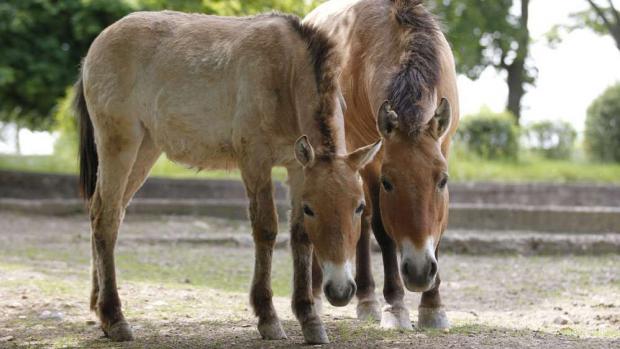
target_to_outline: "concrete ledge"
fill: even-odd
[[[450,228],[467,229],[506,230],[521,230],[553,232],[600,233],[620,233],[620,207],[578,207],[554,206],[497,205],[463,204],[456,203],[450,205],[449,218],[449,224]]]
[[[467,183],[450,183],[450,198],[452,203],[499,204],[511,204],[541,206],[601,206],[620,207],[620,184],[557,183],[510,183],[471,182]],[[0,170],[0,198],[35,199],[75,199],[79,198],[77,177],[73,175],[30,173]],[[234,180],[173,179],[149,178],[137,194],[135,198],[204,199],[245,199],[245,191],[240,181]],[[286,189],[281,183],[275,182],[276,198],[283,201],[286,197]]]
[[[578,255],[617,254],[620,249],[620,234],[590,234],[586,235],[572,234],[558,234],[532,233],[519,231],[499,232],[488,234],[477,232],[454,230],[450,230],[443,237],[441,243],[441,253],[447,253],[477,255],[508,254],[531,255],[550,255],[569,254]],[[232,246],[242,248],[253,248],[253,240],[249,234],[201,234],[197,236],[176,238],[172,237],[134,236],[124,236],[122,241],[127,242],[169,244],[202,244],[222,246]],[[280,232],[277,237],[275,247],[282,249],[288,248],[290,241],[290,235],[285,232]],[[380,248],[374,239],[372,239],[372,248],[374,252],[380,252]]]
[[[583,207],[500,205],[457,204],[450,206],[450,217],[449,228],[454,229],[487,230],[517,230],[562,233],[620,233],[620,207]],[[128,209],[128,214],[150,214],[201,215],[232,219],[247,219],[247,200],[238,199],[134,199]],[[55,215],[67,215],[85,212],[83,202],[79,200],[47,199],[43,200],[4,199],[0,200],[0,210],[8,210],[32,214]],[[278,201],[277,205],[280,221],[286,221],[288,208],[286,201]]]

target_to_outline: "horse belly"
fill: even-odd
[[[173,161],[197,168],[227,168],[234,166],[236,158],[232,140],[233,128],[232,112],[223,98],[215,91],[203,88],[195,91],[202,91],[201,95],[190,92],[191,87],[178,89],[174,92],[165,88],[160,91],[159,96],[156,100],[154,110],[150,119],[145,122],[159,148]]]

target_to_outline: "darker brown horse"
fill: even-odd
[[[348,146],[352,148],[364,144],[380,135],[384,138],[383,152],[361,172],[365,182],[367,208],[357,251],[358,318],[381,318],[382,326],[390,328],[411,328],[409,314],[403,302],[404,292],[403,283],[410,291],[423,292],[419,312],[419,326],[448,328],[447,316],[441,306],[438,258],[439,242],[447,224],[448,210],[448,168],[447,161],[450,142],[458,124],[459,110],[454,63],[451,50],[435,19],[419,0],[332,0],[322,5],[306,17],[305,21],[326,30],[339,44],[339,49],[344,58],[340,82],[348,108],[345,114],[345,127]],[[384,295],[388,305],[381,315],[374,291],[375,285],[370,269],[369,232],[371,227],[382,251],[385,275]],[[397,258],[397,250],[401,255],[400,266]],[[312,278],[318,283],[320,276]]]

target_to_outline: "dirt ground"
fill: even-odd
[[[273,283],[276,307],[290,339],[281,341],[262,341],[255,327],[256,321],[249,306],[247,293],[253,266],[253,249],[248,247],[218,246],[187,242],[193,236],[204,234],[249,234],[248,224],[201,217],[128,217],[117,246],[117,263],[120,292],[126,316],[134,328],[135,342],[121,344],[113,343],[102,337],[94,316],[88,309],[90,245],[86,217],[77,216],[60,218],[0,213],[0,348],[255,348],[284,348],[303,346],[301,331],[290,310],[291,257],[287,248],[275,251]],[[406,332],[381,330],[377,324],[356,321],[354,303],[341,309],[324,304],[323,318],[332,342],[327,348],[611,348],[620,348],[620,253],[595,256],[561,256],[525,257],[514,255],[469,256],[457,255],[441,255],[442,297],[453,327],[448,331],[415,330]],[[419,295],[408,293],[407,298],[412,320],[416,320]],[[382,275],[379,254],[373,260],[379,295]]]

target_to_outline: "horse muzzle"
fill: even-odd
[[[323,267],[324,279],[324,283],[323,290],[326,297],[330,304],[340,307],[345,306],[348,304],[356,293],[357,287],[352,275],[350,262],[348,261],[341,265],[335,265],[331,263],[324,263]]]
[[[421,249],[417,249],[411,244],[404,245],[401,251],[401,261],[400,268],[401,276],[406,287],[409,291],[416,292],[426,292],[434,286],[438,272],[438,263],[435,256],[432,241],[428,241],[427,246]]]

